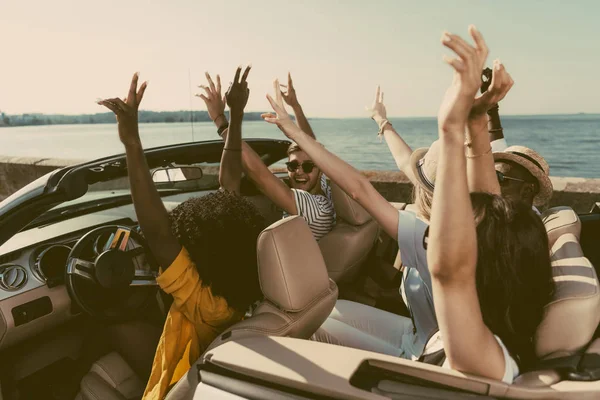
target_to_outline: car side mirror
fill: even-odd
[[[186,166],[184,167],[175,167],[161,168],[155,169],[152,173],[152,179],[154,183],[172,183],[188,181],[196,181],[202,179],[203,175],[203,171],[200,167],[190,166]]]

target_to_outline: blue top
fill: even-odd
[[[403,276],[403,282],[400,288],[403,299],[411,314],[416,331],[417,340],[416,344],[421,353],[432,335],[439,330],[434,307],[431,278],[427,262],[427,251],[425,247],[425,234],[428,227],[427,223],[417,217],[413,212],[401,210],[399,214],[398,233],[398,242],[401,259],[404,267]]]

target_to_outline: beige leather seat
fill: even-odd
[[[379,226],[365,210],[345,193],[339,186],[332,182],[331,185],[333,202],[338,219],[333,229],[318,242],[330,277],[337,283],[353,280],[361,266],[367,258],[374,245],[379,233]]]
[[[145,389],[145,383],[134,372],[124,359],[115,351],[104,356],[93,364],[90,370],[83,378],[80,385],[80,393],[77,395],[76,400],[121,400],[140,399]]]
[[[259,335],[280,336],[307,339],[318,329],[330,314],[336,302],[338,293],[337,285],[328,276],[323,258],[308,226],[302,217],[292,216],[277,222],[263,231],[258,239],[258,262],[260,285],[265,298],[256,309],[251,317],[232,326],[213,341],[204,353],[231,340],[236,340]],[[193,392],[198,383],[197,371],[193,368],[175,385],[166,398],[170,400],[185,400],[193,398]]]
[[[518,377],[515,383],[522,385],[534,387],[546,386],[559,382],[561,377],[552,365],[560,366],[572,356],[580,353],[588,348],[600,321],[600,284],[594,267],[584,255],[579,243],[581,223],[576,213],[568,207],[556,207],[545,212],[542,217],[548,233],[555,290],[552,300],[546,307],[545,316],[538,329],[535,341],[536,355],[548,366],[547,370],[528,372]],[[596,339],[589,347],[588,351],[599,351],[600,339]]]
[[[290,337],[308,339],[328,317],[336,302],[338,293],[337,285],[328,276],[323,258],[308,226],[302,217],[293,216],[274,223],[260,234],[258,241],[258,264],[260,285],[265,298],[258,306],[251,317],[236,324],[227,330],[210,345],[207,351],[231,339],[237,339],[258,334]]]
[[[255,335],[272,335],[308,339],[328,317],[336,302],[338,293],[336,284],[329,279],[323,258],[308,226],[303,218],[296,216],[278,221],[263,231],[258,238],[258,262],[260,285],[265,298],[256,309],[251,317],[234,325],[220,335],[209,347],[207,351],[227,341]],[[84,400],[111,399],[120,400],[140,397],[144,389],[144,385],[127,364],[117,353],[111,353],[96,362],[81,384],[81,391],[78,398]],[[167,399],[191,399],[197,382],[195,371],[190,371],[168,394]]]

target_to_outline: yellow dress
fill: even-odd
[[[164,291],[173,296],[174,301],[169,311],[156,352],[151,373],[144,395],[142,400],[156,400],[163,399],[171,386],[187,373],[192,363],[197,360],[204,351],[217,336],[230,326],[242,319],[244,314],[230,307],[225,299],[219,296],[213,296],[210,287],[203,287],[199,274],[186,249],[182,248],[181,252],[169,267],[157,278],[157,282]]]

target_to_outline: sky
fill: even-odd
[[[309,117],[365,117],[365,107],[373,101],[376,85],[382,85],[388,116],[435,116],[444,92],[451,80],[451,70],[442,60],[443,54],[450,54],[439,42],[444,29],[467,37],[467,26],[474,23],[483,34],[490,49],[489,65],[496,58],[502,60],[516,84],[501,105],[501,114],[600,113],[600,1],[514,0],[499,1],[307,0],[221,0],[120,1],[42,0],[0,0],[0,110],[10,114],[34,112],[71,114],[104,112],[94,99],[126,95],[132,73],[138,71],[149,84],[141,109],[154,110],[205,110],[204,102],[189,95],[198,92],[197,85],[205,83],[204,71],[221,74],[225,87],[231,79],[238,65],[251,63],[253,67],[249,77],[250,98],[246,111],[264,111],[270,109],[264,95],[273,92],[273,79],[284,79],[291,70],[300,102]]]

